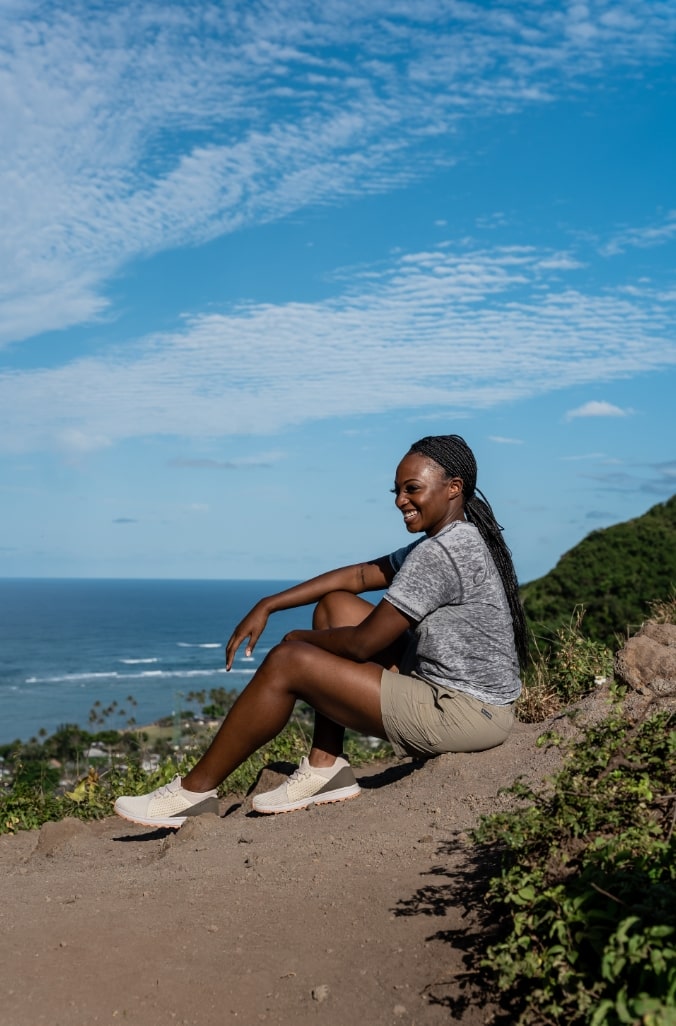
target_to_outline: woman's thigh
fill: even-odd
[[[380,692],[382,667],[374,662],[358,663],[323,650],[304,641],[289,641],[273,648],[248,687],[259,686],[270,688],[271,696],[277,688],[286,694],[290,692],[313,707],[317,711],[340,725],[368,734],[385,737],[381,714]]]
[[[485,703],[464,693],[440,687],[418,678],[383,670],[381,684],[381,713],[386,734],[398,756],[428,757],[449,752],[478,752],[498,746],[507,738],[513,724],[512,706],[497,706]]]

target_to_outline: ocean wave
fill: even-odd
[[[123,674],[116,671],[91,673],[80,673],[46,677],[30,677],[25,680],[25,685],[64,683],[81,683],[89,680],[112,679],[122,682],[133,680],[171,678],[183,679],[205,677],[224,674],[249,676],[254,674],[255,669],[235,669],[228,671],[223,667],[219,668],[201,669],[147,670],[136,673]]]
[[[123,677],[126,675],[120,674],[116,671],[108,672],[87,672],[47,677],[30,677],[25,680],[26,684],[54,683],[80,681],[92,679],[105,679]]]
[[[195,643],[177,642],[178,647],[188,648],[211,649],[218,649],[223,648],[223,642],[213,643]]]
[[[156,663],[159,661],[157,657],[152,657],[148,658],[137,658],[119,659],[118,661],[126,665],[147,664],[151,664]]]

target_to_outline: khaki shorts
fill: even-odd
[[[512,705],[501,706],[491,705],[466,694],[433,684],[420,678],[394,672],[384,669],[381,678],[381,712],[386,734],[395,752],[400,758],[408,756],[425,758],[449,752],[478,752],[498,746],[507,738],[514,721]]]

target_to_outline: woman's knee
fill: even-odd
[[[312,647],[305,642],[290,640],[286,640],[272,648],[266,656],[260,669],[267,668],[273,680],[283,680],[298,673],[312,655]]]
[[[333,591],[322,597],[316,605],[313,615],[313,628],[320,630],[344,626],[353,626],[363,621],[373,608],[372,604],[358,596],[346,591]]]

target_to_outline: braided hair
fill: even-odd
[[[467,520],[475,525],[490,552],[502,581],[511,612],[516,649],[521,667],[525,667],[528,654],[528,637],[524,611],[520,599],[517,579],[510,551],[502,536],[503,528],[498,524],[491,507],[483,494],[476,486],[477,466],[474,455],[462,436],[460,435],[426,436],[413,444],[406,455],[417,454],[427,457],[439,465],[449,478],[455,477],[462,478],[465,513]]]

